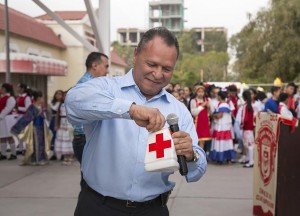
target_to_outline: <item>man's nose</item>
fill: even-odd
[[[153,74],[155,78],[155,79],[159,79],[163,78],[163,71],[162,67],[156,67],[153,73]]]

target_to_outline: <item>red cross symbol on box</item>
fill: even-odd
[[[156,151],[156,158],[163,158],[164,156],[164,149],[169,148],[171,148],[171,140],[163,140],[163,133],[159,133],[161,134],[156,134],[156,142],[149,144],[149,152]]]

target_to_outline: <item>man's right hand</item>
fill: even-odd
[[[147,107],[134,104],[132,104],[129,111],[129,114],[136,124],[142,127],[144,127],[150,132],[158,131],[159,130],[163,128],[165,124],[165,118],[160,111],[156,108]]]

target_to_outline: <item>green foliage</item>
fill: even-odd
[[[173,76],[172,82],[176,83],[178,82],[187,85],[191,86],[197,82],[201,81],[201,77],[204,82],[211,81],[219,81],[226,80],[226,74],[229,57],[227,53],[223,52],[217,52],[214,51],[210,52],[193,54],[187,53],[183,53],[180,61],[179,61]],[[201,75],[201,70],[203,70],[203,78]]]
[[[282,78],[283,81],[291,81],[298,77],[300,70],[300,55],[299,51],[300,43],[300,0],[277,0],[267,9],[261,10],[254,19],[250,19],[248,24],[237,34],[230,39],[230,46],[235,51],[237,59],[238,59],[234,66],[235,71],[239,72],[240,78],[248,82],[272,82],[277,76]]]
[[[186,31],[180,32],[178,36],[178,41],[181,54],[182,53],[197,53],[197,35],[195,31],[192,30],[188,32]]]
[[[225,52],[227,51],[227,40],[226,35],[224,32],[218,31],[213,31],[209,32],[206,32],[205,35],[204,43],[205,45],[205,51],[210,52],[210,51]]]
[[[129,70],[132,66],[134,52],[134,48],[130,46],[121,45],[116,41],[114,41],[111,45],[122,59],[127,63],[128,67],[127,69],[126,67],[126,72],[129,71]]]
[[[191,86],[198,82],[202,80],[205,82],[210,81],[222,81],[227,79],[227,68],[229,57],[226,51],[227,49],[227,43],[225,34],[221,34],[218,32],[214,32],[208,35],[208,36],[205,42],[209,47],[208,50],[206,47],[207,52],[201,53],[198,51],[197,38],[197,34],[193,31],[188,32],[183,32],[179,34],[178,39],[179,44],[180,48],[180,57],[177,64],[172,80],[173,83],[181,83],[185,85]],[[200,72],[203,71],[203,74]]]

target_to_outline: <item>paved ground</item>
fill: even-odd
[[[79,164],[75,163],[70,166],[63,166],[58,162],[52,162],[49,166],[39,167],[24,167],[18,166],[19,161],[0,161],[0,216],[72,216],[75,207],[79,190]],[[242,168],[241,165],[219,165],[209,164],[207,172],[199,182],[195,183],[187,184],[184,179],[178,173],[172,176],[172,180],[176,182],[176,187],[168,204],[171,216],[181,216],[185,215],[192,216],[252,216],[252,188],[253,170]]]

